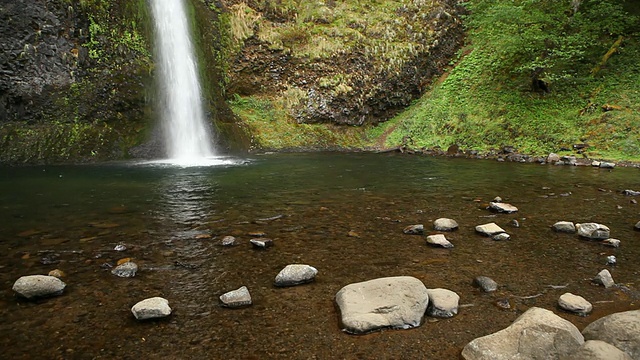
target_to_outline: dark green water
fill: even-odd
[[[6,359],[287,359],[456,358],[468,340],[503,329],[530,306],[547,307],[581,328],[600,317],[618,311],[640,308],[637,298],[640,251],[640,232],[633,232],[633,226],[640,218],[640,207],[620,192],[626,189],[640,190],[639,169],[603,169],[369,154],[292,154],[257,156],[242,164],[204,168],[186,168],[125,164],[0,168],[0,281],[0,346]],[[338,289],[350,283],[394,275],[414,275],[431,288],[442,287],[458,292],[464,305],[456,317],[444,320],[429,319],[418,329],[385,331],[362,336],[342,334],[333,298]],[[64,271],[67,287],[63,296],[31,302],[16,299],[10,287],[21,275],[44,274],[56,268]],[[606,223],[612,230],[612,237],[623,241],[619,250],[550,230],[550,225],[559,220]],[[446,236],[456,247],[449,250],[427,247],[424,237],[403,235],[404,226],[421,223],[428,229],[438,217],[454,218],[461,229]],[[276,288],[271,284],[278,271],[290,263],[306,263],[320,270],[316,282],[293,288]],[[167,297],[174,312],[167,320],[140,323],[133,318],[129,308],[142,299],[155,296]],[[566,291],[581,295],[594,304],[594,313],[583,318],[557,310],[557,298]],[[255,305],[234,311],[219,307],[218,295],[245,285],[250,289]],[[104,265],[129,256],[142,268],[137,277],[128,279],[114,277]],[[512,235],[512,241],[495,242],[473,232],[476,225],[495,221]],[[629,291],[592,286],[588,280],[607,267],[617,282],[627,284]],[[494,214],[483,208],[496,195],[521,209],[516,215]],[[470,285],[473,277],[487,275],[502,285],[497,293],[484,295]],[[252,249],[248,233],[258,231],[274,239],[275,246],[264,251]],[[224,235],[236,235],[240,244],[229,249],[217,245]],[[495,306],[496,300],[510,298],[513,307],[506,311]],[[605,265],[607,255],[617,255],[618,266]],[[129,250],[119,253],[112,248],[123,243]],[[565,289],[553,290],[546,285],[567,285]],[[517,219],[522,227],[510,227],[510,220]],[[259,220],[283,214],[282,218],[269,221]],[[519,298],[543,293],[532,299]]]

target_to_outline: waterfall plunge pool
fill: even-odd
[[[199,167],[128,164],[0,168],[1,267],[0,345],[6,358],[149,359],[272,359],[456,358],[469,340],[503,329],[531,305],[549,309],[582,328],[603,315],[639,307],[636,295],[640,249],[640,233],[632,230],[640,215],[640,207],[620,192],[626,189],[639,190],[638,169],[618,168],[611,171],[597,168],[521,164],[383,154],[275,154],[235,160],[219,166]],[[416,276],[429,288],[447,288],[461,295],[459,314],[451,319],[426,318],[422,326],[409,330],[387,330],[357,337],[340,331],[339,314],[333,299],[338,290],[349,283],[396,275]],[[62,296],[30,302],[15,298],[10,286],[22,275],[45,274],[56,268],[64,271],[67,288]],[[568,234],[554,233],[549,226],[560,220],[603,223],[611,228],[611,236],[621,240],[621,248],[612,248]],[[422,223],[429,234],[432,221],[442,216],[457,220],[461,229],[445,235],[455,246],[452,250],[427,247],[424,236],[403,235],[404,226]],[[154,295],[167,298],[175,312],[165,320],[137,322],[129,310],[134,303]],[[320,270],[315,282],[291,288],[274,288],[274,278],[285,265],[304,262]],[[593,313],[584,318],[557,309],[557,298],[566,291],[581,295],[595,305]],[[220,308],[218,296],[243,285],[248,286],[255,304],[243,309]],[[512,235],[511,241],[497,242],[474,233],[474,226],[494,221]],[[136,278],[118,278],[111,274],[107,265],[129,256],[141,267]],[[628,291],[593,286],[588,280],[607,267],[616,282],[627,285]],[[516,214],[494,214],[483,207],[497,195],[520,209]],[[473,277],[487,275],[501,284],[498,292],[485,295],[471,285]],[[262,232],[274,240],[274,246],[260,252],[249,244],[252,232]],[[228,248],[218,245],[224,235],[235,235],[240,245]],[[505,310],[495,305],[500,299],[510,299],[513,308]],[[608,254],[619,258],[615,267],[605,265]],[[113,251],[118,243],[127,246],[126,252]],[[514,218],[520,223],[519,229],[509,225]],[[552,289],[547,285],[566,285],[565,289]]]

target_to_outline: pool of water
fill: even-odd
[[[504,328],[530,306],[545,307],[574,323],[580,329],[601,316],[620,311],[640,308],[636,294],[640,254],[640,232],[633,232],[633,226],[640,218],[640,207],[620,192],[626,189],[640,190],[639,169],[617,168],[611,171],[595,168],[506,163],[384,154],[274,154],[242,159],[218,166],[181,168],[164,164],[118,164],[0,168],[0,346],[6,359],[216,359],[319,359],[424,358],[455,359],[468,341]],[[393,275],[416,276],[429,288],[444,287],[459,293],[462,306],[457,317],[441,320],[426,318],[423,326],[410,330],[387,330],[357,337],[341,332],[334,296],[346,284]],[[63,270],[67,287],[62,296],[30,302],[16,298],[10,288],[21,275],[45,274],[54,269]],[[622,244],[617,250],[573,235],[552,233],[550,225],[559,220],[606,223]],[[423,236],[403,235],[404,226],[422,223],[427,230],[438,217],[454,218],[461,229],[446,236],[456,247],[448,250],[428,247]],[[320,270],[315,282],[292,288],[274,288],[273,278],[285,265],[304,262]],[[138,323],[129,310],[139,300],[155,296],[167,297],[174,312],[168,319]],[[594,313],[584,318],[557,310],[557,298],[566,291],[581,295],[594,304]],[[243,285],[248,286],[255,304],[244,309],[226,309],[219,306],[218,296]],[[496,242],[475,233],[474,226],[494,221],[513,235],[510,241]],[[142,268],[135,278],[118,278],[111,274],[108,266],[128,256]],[[607,267],[617,283],[625,284],[628,289],[610,289],[594,286],[588,280]],[[518,214],[494,214],[484,208],[497,195],[519,208]],[[497,293],[483,294],[471,285],[473,277],[487,275],[501,284]],[[249,242],[252,232],[264,232],[276,245],[266,250],[254,250]],[[240,245],[228,248],[218,245],[224,235],[236,236]],[[608,254],[619,258],[615,267],[605,265]],[[500,299],[510,300],[510,310],[495,306]],[[125,244],[127,251],[113,251],[117,244]],[[521,224],[517,229],[509,224],[514,218]],[[568,285],[555,290],[547,285]]]

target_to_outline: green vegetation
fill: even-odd
[[[310,150],[334,150],[359,149],[366,146],[363,129],[356,127],[347,127],[330,124],[298,124],[289,116],[283,103],[272,99],[253,96],[245,97],[236,96],[230,103],[234,113],[241,117],[249,133],[252,134],[251,141],[251,147],[266,150],[291,149]]]
[[[80,161],[96,161],[109,159],[113,150],[112,143],[118,136],[115,130],[103,122],[89,123],[76,122],[69,123],[56,122],[43,124],[29,125],[14,123],[6,124],[0,127],[0,162],[13,164],[20,163],[42,163]]]
[[[450,71],[433,84],[429,92],[406,111],[377,129],[369,131],[370,136],[390,133],[385,143],[390,147],[402,145],[415,148],[447,147],[455,143],[463,149],[486,151],[510,145],[525,153],[542,154],[567,148],[576,143],[588,143],[588,156],[616,159],[640,160],[640,65],[639,18],[627,12],[618,0],[566,0],[562,1],[540,0],[478,0],[467,3],[470,13],[467,19],[469,42],[452,64]]]

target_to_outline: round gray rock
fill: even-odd
[[[440,219],[436,219],[433,223],[433,226],[436,231],[452,231],[458,229],[459,225],[458,224],[455,220],[447,218],[438,218]]]
[[[633,360],[630,356],[616,347],[603,341],[597,340],[588,340],[574,353],[562,360]]]
[[[248,306],[252,304],[252,299],[248,289],[246,286],[243,286],[238,289],[228,292],[220,296],[219,298],[223,306],[233,308]]]
[[[275,279],[275,285],[281,287],[293,286],[310,282],[314,280],[318,272],[317,269],[309,265],[301,264],[291,264],[293,265],[288,265],[278,273]]]
[[[443,234],[438,234],[434,235],[431,235],[427,236],[426,240],[429,245],[442,247],[445,248],[452,248],[455,246],[450,242],[449,242]]]
[[[583,336],[573,324],[548,310],[536,307],[532,307],[514,321],[512,325],[495,333],[473,340],[465,346],[462,352],[462,357],[467,360],[512,359],[561,359],[576,351],[584,342]]]
[[[447,318],[452,317],[458,313],[458,309],[460,296],[456,293],[447,289],[438,288],[436,289],[428,289],[427,291],[429,298],[429,303],[427,309],[427,315],[434,317]]]
[[[577,230],[579,236],[590,239],[597,240],[604,240],[610,237],[610,229],[606,226],[601,224],[595,223],[582,223],[576,225]]]
[[[393,328],[406,329],[420,326],[422,320],[429,302],[427,290],[423,283],[418,278],[407,276],[381,278],[347,285],[337,292],[335,299],[341,314],[342,327],[347,333],[361,334],[385,328]]]
[[[586,315],[591,312],[593,308],[592,304],[585,299],[581,296],[570,293],[566,293],[561,295],[558,301],[559,307],[565,310],[581,315]]]
[[[120,277],[128,278],[133,277],[135,276],[138,270],[138,265],[133,262],[129,261],[119,265],[111,271],[113,275]]]
[[[603,317],[589,324],[582,332],[586,340],[600,340],[615,346],[629,355],[634,359],[640,359],[640,310],[632,310],[613,314]]]
[[[138,320],[142,320],[165,317],[171,314],[172,310],[169,306],[169,301],[161,297],[153,297],[141,301],[135,304],[131,309],[132,313]]]
[[[66,284],[57,277],[45,275],[30,275],[20,277],[14,284],[12,289],[19,295],[27,299],[29,299],[54,296],[62,294]]]
[[[475,227],[476,232],[478,232],[486,236],[492,236],[496,234],[505,232],[505,230],[500,227],[496,224],[492,222],[487,224],[479,225]]]
[[[573,222],[563,221],[557,221],[552,227],[553,230],[557,232],[571,233],[575,233],[576,232],[576,228],[574,223]]]

